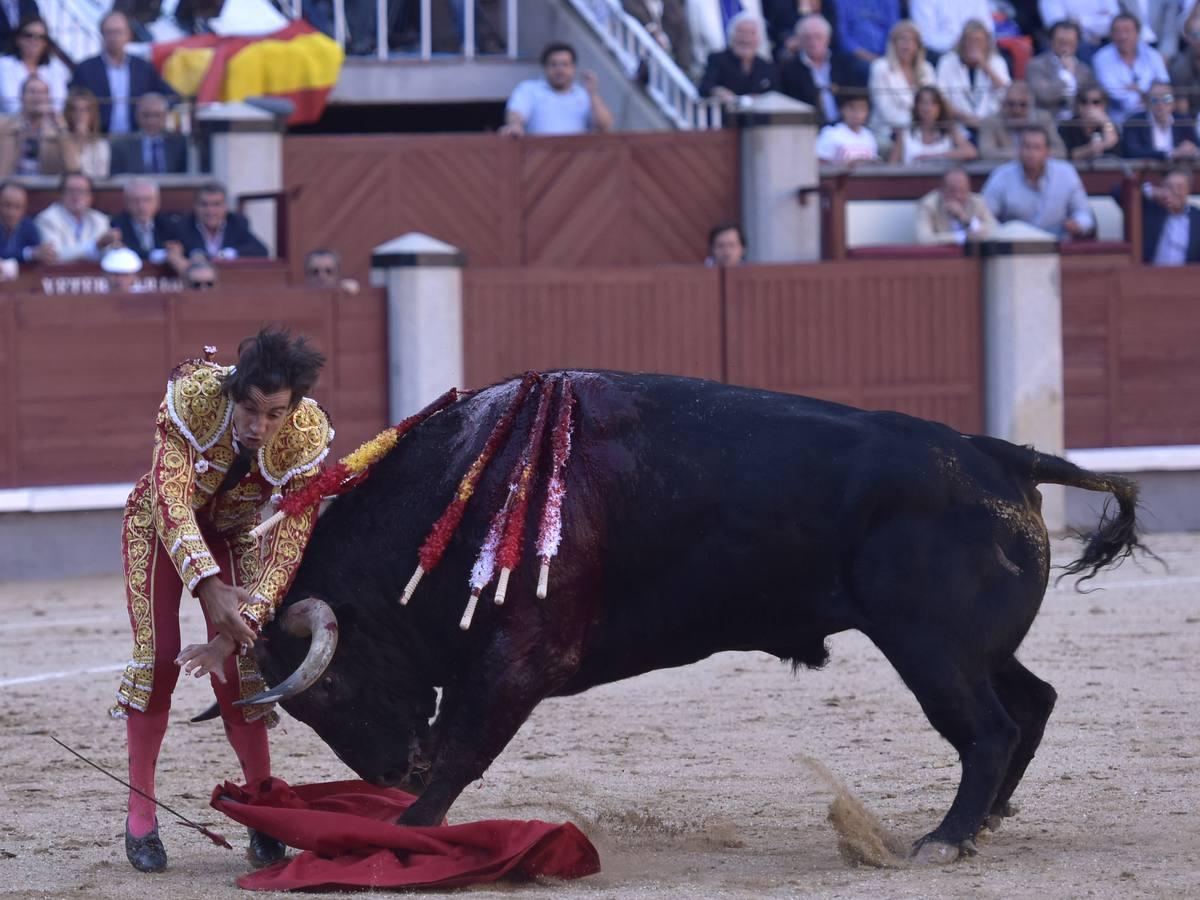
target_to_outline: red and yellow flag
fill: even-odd
[[[221,37],[210,33],[152,46],[152,62],[167,82],[182,96],[195,98],[196,102],[237,101],[256,96],[269,96],[289,99],[296,105],[288,124],[302,124],[317,121],[324,110],[329,92],[337,81],[344,55],[342,48],[332,39],[303,21],[297,21],[273,33],[250,37]]]

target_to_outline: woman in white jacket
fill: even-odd
[[[901,19],[890,30],[885,55],[873,61],[871,65],[868,86],[872,108],[870,125],[881,145],[891,147],[893,131],[911,127],[914,95],[918,88],[936,83],[934,69],[927,60],[921,35],[911,20]]]
[[[977,128],[980,120],[999,114],[1004,93],[1011,80],[1007,65],[1003,58],[995,49],[993,35],[980,20],[971,19],[966,23],[955,48],[939,59],[936,71],[937,85],[950,106],[952,115],[968,128]]]

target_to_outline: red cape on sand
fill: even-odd
[[[393,822],[417,797],[397,789],[377,788],[361,780],[293,786],[273,777],[253,786],[241,787],[228,782],[214,789],[211,805],[235,821],[264,832],[303,852],[292,858],[238,878],[238,886],[249,890],[450,887],[490,882],[505,878],[523,880],[539,876],[578,878],[600,871],[598,852],[578,828],[568,822],[557,826],[546,822],[498,820],[432,827],[406,827]]]

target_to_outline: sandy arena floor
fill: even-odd
[[[957,762],[878,651],[857,633],[835,637],[831,665],[793,678],[786,666],[759,654],[724,654],[688,668],[656,673],[542,706],[481,782],[468,789],[451,813],[452,821],[486,818],[537,818],[576,821],[600,849],[604,871],[580,882],[471,889],[470,897],[610,898],[773,897],[1200,897],[1200,585],[1200,535],[1156,535],[1149,543],[1170,566],[1128,564],[1098,580],[1105,590],[1082,596],[1066,586],[1052,590],[1020,656],[1032,670],[1058,688],[1059,702],[1039,752],[1014,800],[1021,810],[971,858],[940,869],[885,869],[851,866],[841,858],[826,814],[833,793],[804,761],[817,758],[896,834],[908,842],[936,825],[949,804],[959,775]],[[53,745],[52,733],[114,771],[124,770],[124,729],[105,715],[130,643],[119,579],[0,584],[0,754],[4,783],[0,835],[0,897],[143,898],[228,898],[245,895],[233,883],[246,866],[241,854],[219,849],[162,817],[171,866],[162,876],[139,875],[127,865],[122,846],[124,790]],[[190,681],[179,688],[160,768],[160,797],[184,812],[239,838],[238,828],[206,806],[213,785],[237,774],[219,724],[189,725],[185,719],[211,702],[207,682]],[[353,777],[305,726],[287,717],[273,736],[276,773],[292,783]],[[194,608],[186,617],[185,642],[202,631]]]

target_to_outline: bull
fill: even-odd
[[[538,563],[527,555],[514,572],[503,607],[484,600],[469,631],[459,627],[469,572],[489,526],[489,515],[509,491],[506,475],[522,441],[508,440],[483,476],[439,567],[426,575],[409,604],[398,604],[426,534],[514,396],[516,380],[495,385],[449,407],[412,430],[361,485],[334,502],[319,522],[283,609],[254,651],[272,689],[245,702],[277,701],[319,735],[352,770],[372,783],[405,787],[420,795],[400,820],[405,825],[436,825],[468,784],[482,775],[541,701],[731,650],[766,651],[798,669],[826,664],[828,636],[856,628],[876,644],[915,696],[929,721],[960,756],[962,778],[942,823],[913,844],[914,858],[939,863],[973,851],[979,829],[1011,814],[1010,800],[1037,749],[1057,694],[1014,656],[1043,602],[1051,556],[1037,484],[1049,483],[1111,493],[1116,500],[1065,572],[1087,577],[1138,549],[1135,484],[1121,477],[1090,472],[1054,456],[899,413],[865,411],[825,401],[679,377],[574,371],[573,443],[562,510],[561,546],[547,599],[537,597]],[[513,422],[513,435],[531,434],[535,404],[524,405]],[[532,492],[546,491],[547,471],[541,467]]]

